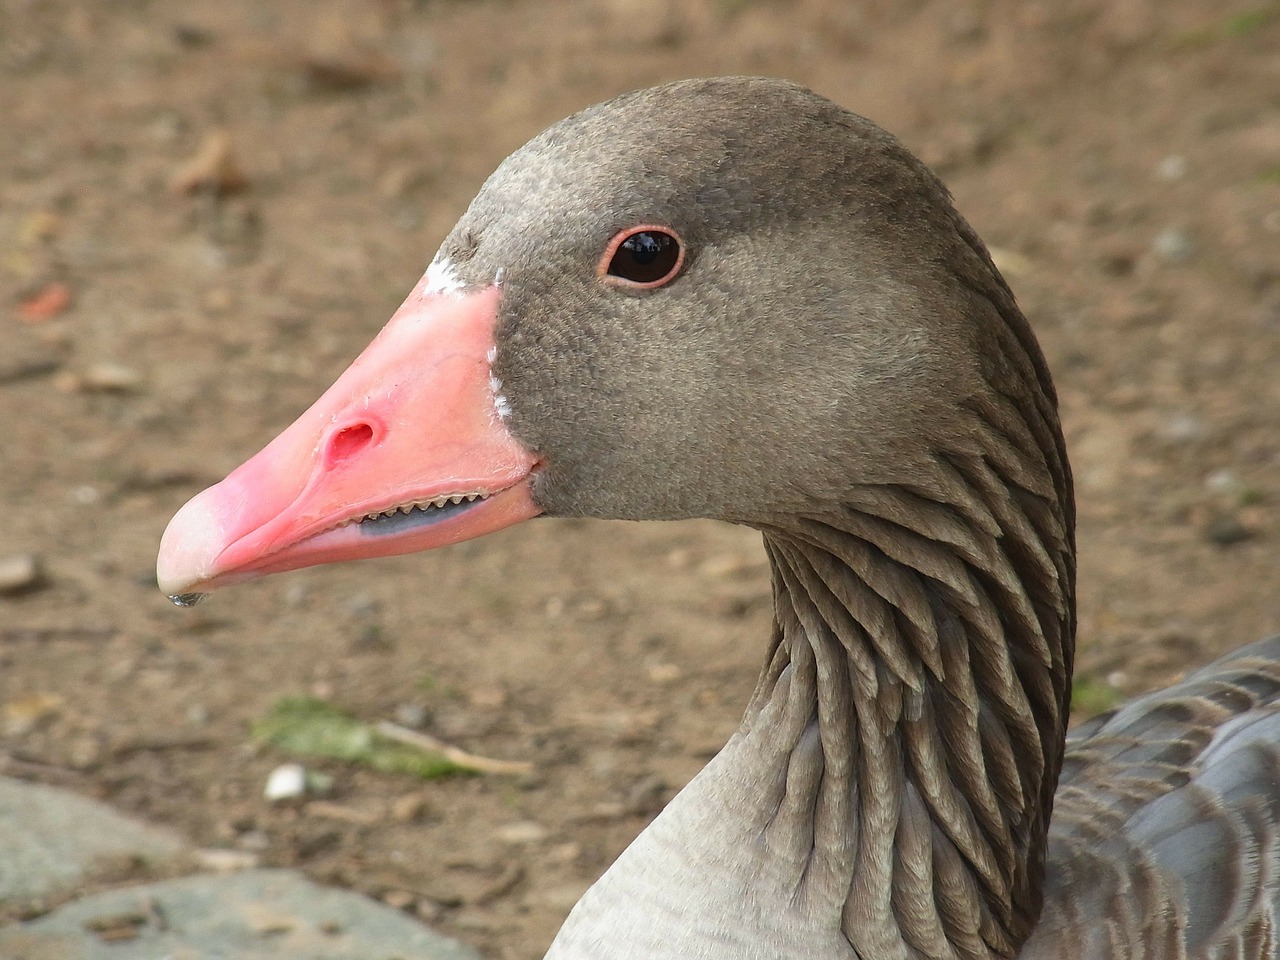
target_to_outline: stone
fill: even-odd
[[[0,776],[0,903],[24,903],[71,891],[94,876],[104,863],[137,860],[153,863],[182,861],[190,851],[184,842],[167,831],[133,821],[92,800],[61,790]],[[0,956],[13,956],[1,947]]]
[[[524,820],[505,824],[495,829],[495,836],[504,843],[516,845],[534,844],[544,842],[549,834],[547,828],[533,821]]]
[[[264,790],[264,797],[271,802],[295,799],[303,795],[307,788],[307,771],[301,764],[287,763],[275,767],[269,775]]]
[[[42,566],[39,557],[30,553],[22,553],[0,557],[0,595],[14,595],[32,591],[40,587],[43,581]]]
[[[1162,259],[1169,262],[1182,262],[1188,260],[1195,251],[1195,244],[1189,235],[1180,230],[1170,228],[1162,231],[1156,235],[1151,244],[1152,251]]]
[[[405,914],[354,892],[320,886],[289,870],[252,870],[230,875],[199,875],[112,890],[75,900],[38,919],[0,929],[0,956],[33,960],[117,960],[158,957],[230,957],[247,960],[479,960],[478,954],[460,943],[436,933]],[[128,918],[128,925],[104,928],[104,918]],[[127,930],[127,937],[116,937],[117,930]]]

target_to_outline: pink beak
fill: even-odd
[[[159,587],[169,595],[193,594],[277,572],[338,561],[416,552],[477,537],[539,514],[528,481],[538,460],[511,436],[503,421],[505,402],[491,373],[499,289],[495,286],[464,295],[427,293],[425,277],[369,347],[316,403],[264,449],[221,482],[197,495],[175,515],[162,537],[157,565]]]

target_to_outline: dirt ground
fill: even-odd
[[[941,173],[1006,270],[1056,370],[1080,502],[1080,668],[1095,702],[1163,683],[1215,655],[1280,627],[1280,3],[1236,0],[797,0],[382,0],[73,3],[69,0],[0,0],[0,554],[37,554],[42,579],[0,599],[0,772],[64,786],[183,832],[203,847],[224,848],[379,896],[500,958],[539,958],[573,901],[733,730],[762,654],[769,614],[766,570],[754,533],[710,524],[635,525],[542,521],[438,553],[281,576],[179,611],[156,592],[152,570],[158,535],[179,504],[256,450],[309,404],[371,337],[420,275],[443,235],[496,162],[552,120],[620,91],[693,74],[760,73],[793,77],[894,130]],[[267,774],[288,756],[251,740],[250,729],[283,695],[317,694],[368,721],[402,718],[475,753],[533,763],[534,774],[419,781],[317,760],[334,785],[322,802],[273,806],[262,798]],[[223,130],[246,189],[223,197],[180,189],[202,144]]]

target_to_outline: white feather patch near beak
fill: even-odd
[[[425,284],[421,287],[422,296],[441,295],[455,297],[462,295],[464,285],[451,259],[446,256],[438,256],[429,266],[424,277]]]
[[[500,420],[507,420],[511,414],[511,407],[509,401],[502,392],[503,388],[502,380],[493,373],[492,367],[497,355],[497,347],[493,346],[488,349],[486,357],[490,368],[488,378],[489,386],[492,393],[495,412]]]

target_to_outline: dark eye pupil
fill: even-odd
[[[668,236],[644,232],[634,235],[626,240],[621,246],[631,256],[635,263],[644,266],[652,265],[658,258],[664,246],[671,242]]]
[[[664,279],[677,265],[680,252],[678,241],[670,234],[658,231],[639,231],[627,237],[617,248],[609,265],[608,274],[638,283],[651,283]]]

